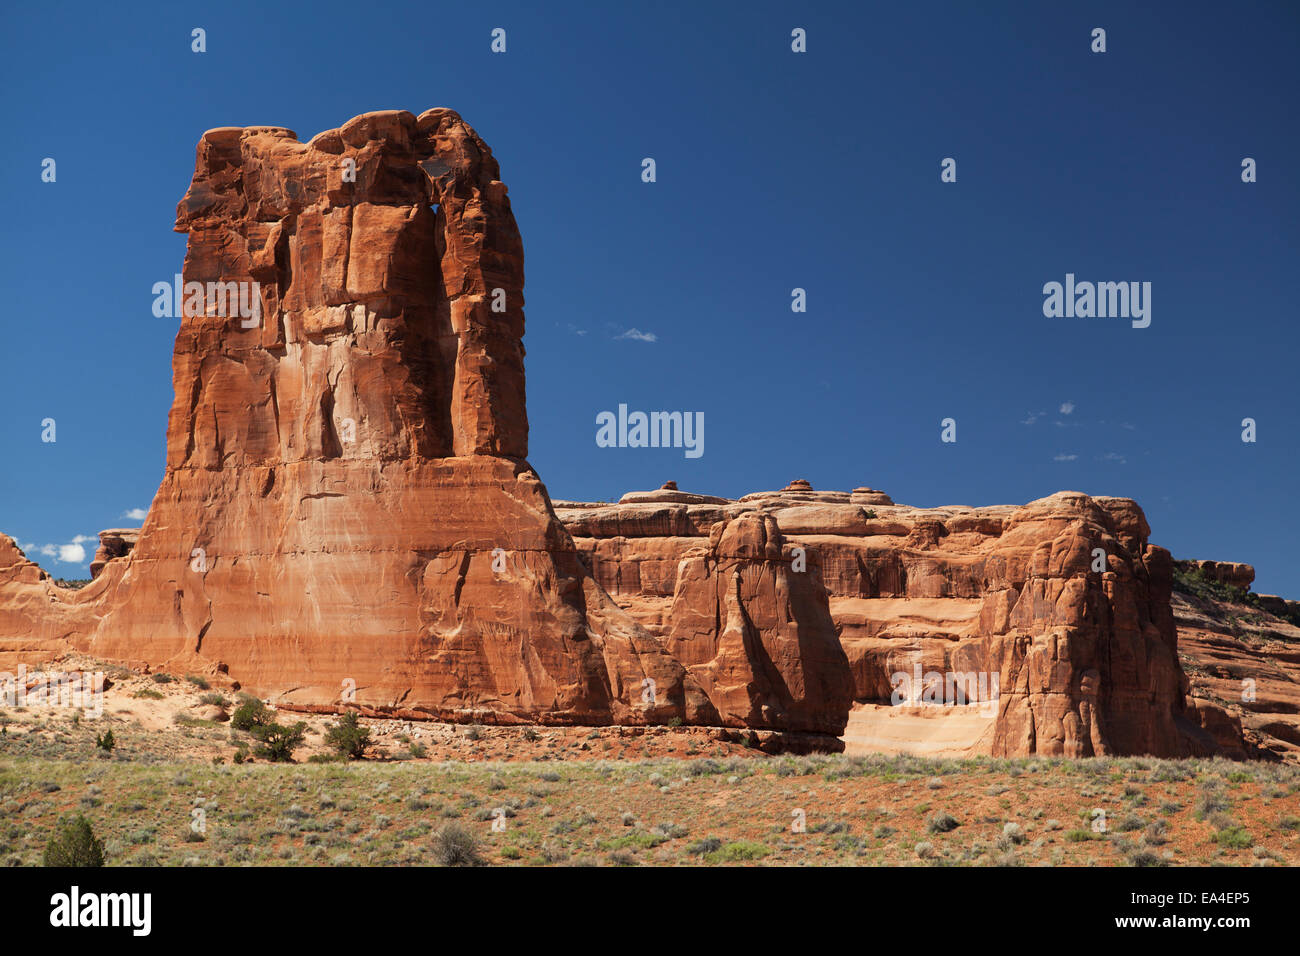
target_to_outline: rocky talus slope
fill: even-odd
[[[1208,709],[1222,754],[1300,763],[1300,602],[1247,591],[1255,576],[1251,565],[1217,565],[1213,562],[1178,562],[1172,603],[1183,667],[1190,679],[1190,705]],[[1235,721],[1239,721],[1244,734],[1237,735]],[[1229,715],[1226,723],[1214,712]]]

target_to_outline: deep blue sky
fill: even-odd
[[[675,478],[683,489],[734,496],[807,477],[818,488],[877,487],[912,505],[1019,503],[1063,489],[1134,497],[1145,507],[1156,541],[1180,555],[1253,562],[1259,590],[1299,597],[1297,314],[1300,5],[1293,3],[852,3],[598,4],[167,3],[127,11],[111,4],[21,4],[6,10],[0,72],[3,82],[5,228],[0,243],[6,298],[0,369],[0,530],[41,548],[131,522],[123,513],[149,505],[162,474],[175,321],[152,317],[150,286],[179,272],[186,238],[170,231],[202,131],[222,125],[283,125],[305,139],[367,110],[451,106],[494,148],[525,241],[530,457],[555,498],[610,499]],[[1152,281],[1152,327],[1139,331],[1120,319],[1045,319],[1041,287],[1070,271],[1082,279]],[[618,406],[705,412],[705,453],[595,447],[595,415]],[[32,554],[57,576],[85,577],[85,565]],[[957,418],[958,443],[940,443],[940,419]],[[791,288],[808,290],[808,314],[791,314]],[[1090,53],[1091,28],[1106,28],[1108,53]],[[791,28],[807,29],[808,53],[790,52]],[[489,52],[492,28],[507,29],[507,54]],[[957,159],[958,183],[940,183],[942,158]],[[1259,182],[1240,182],[1244,156],[1258,160]],[[659,182],[641,183],[641,159],[656,158]],[[194,26],[207,29],[207,54],[189,51]],[[1258,420],[1258,443],[1239,440],[1245,416]],[[57,444],[39,440],[44,417],[57,419]],[[57,183],[39,180],[45,156],[57,159]],[[655,341],[617,337],[634,328]]]

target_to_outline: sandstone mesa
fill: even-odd
[[[0,534],[0,667],[34,666],[66,652],[224,676],[279,706],[491,723],[695,724],[821,735],[867,749],[923,748],[995,755],[1240,754],[1241,723],[1211,702],[1189,697],[1171,607],[1173,563],[1133,500],[1062,492],[1022,506],[912,508],[877,490],[815,491],[806,480],[734,500],[665,488],[628,494],[616,505],[553,501],[527,461],[522,243],[492,151],[453,110],[368,112],[305,143],[277,127],[221,128],[202,135],[191,185],[178,207],[176,229],[188,234],[184,281],[258,283],[261,321],[253,327],[209,310],[185,309],[176,337],[164,476],[142,528],[103,531],[89,586],[65,591]],[[891,706],[892,676],[917,669],[995,675],[998,693],[990,708]],[[1240,582],[1246,565],[1211,569]]]

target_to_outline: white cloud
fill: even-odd
[[[147,510],[142,508],[133,508],[123,513],[122,517],[136,521],[143,521],[147,515]]]
[[[1126,457],[1120,454],[1112,452],[1105,453],[1105,455],[1099,456],[1098,460],[1103,461],[1114,462],[1120,464],[1126,464]]]
[[[54,559],[57,563],[85,564],[87,560],[85,544],[89,542],[97,541],[99,537],[88,535],[76,535],[70,543],[57,545],[51,544],[43,545],[36,549],[37,553]]]
[[[621,339],[627,339],[646,342],[653,342],[657,341],[657,334],[650,332],[643,332],[635,328],[631,328],[615,337],[616,340]]]
[[[1035,424],[1037,420],[1047,413],[1043,412],[1031,413],[1027,413],[1027,418],[1020,423],[1026,425],[1031,425]]]
[[[1075,454],[1066,454],[1062,453],[1055,456],[1053,460],[1059,462],[1076,460],[1079,457]]]
[[[1074,411],[1076,406],[1073,402],[1067,401],[1061,404],[1059,408],[1059,412],[1064,415],[1070,415]]]

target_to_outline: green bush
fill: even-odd
[[[765,845],[750,841],[738,841],[725,844],[715,852],[705,855],[709,863],[746,862],[761,859],[769,855],[772,851]]]
[[[253,755],[275,762],[288,762],[292,760],[293,751],[302,744],[305,736],[306,724],[300,721],[291,727],[275,724],[257,725],[252,732],[260,742]]]
[[[196,687],[202,690],[210,690],[210,684],[204,677],[197,675],[190,674],[186,676],[186,680]]]
[[[361,759],[370,743],[370,730],[360,724],[358,712],[348,710],[333,727],[329,729],[326,735],[326,743],[340,755],[352,759]]]
[[[116,743],[111,728],[101,735],[97,735],[95,742],[97,747],[107,752],[111,752],[115,747]]]
[[[240,695],[240,705],[235,709],[230,722],[233,729],[252,732],[254,728],[269,726],[272,722],[271,714],[262,701],[250,695]]]
[[[1213,835],[1211,839],[1222,847],[1230,849],[1245,849],[1251,847],[1254,842],[1253,836],[1241,826],[1235,825],[1221,830]]]
[[[79,814],[72,818],[65,818],[60,821],[57,832],[48,842],[43,855],[43,865],[47,867],[102,867],[105,863],[103,843],[94,836],[90,823],[84,816]]]

